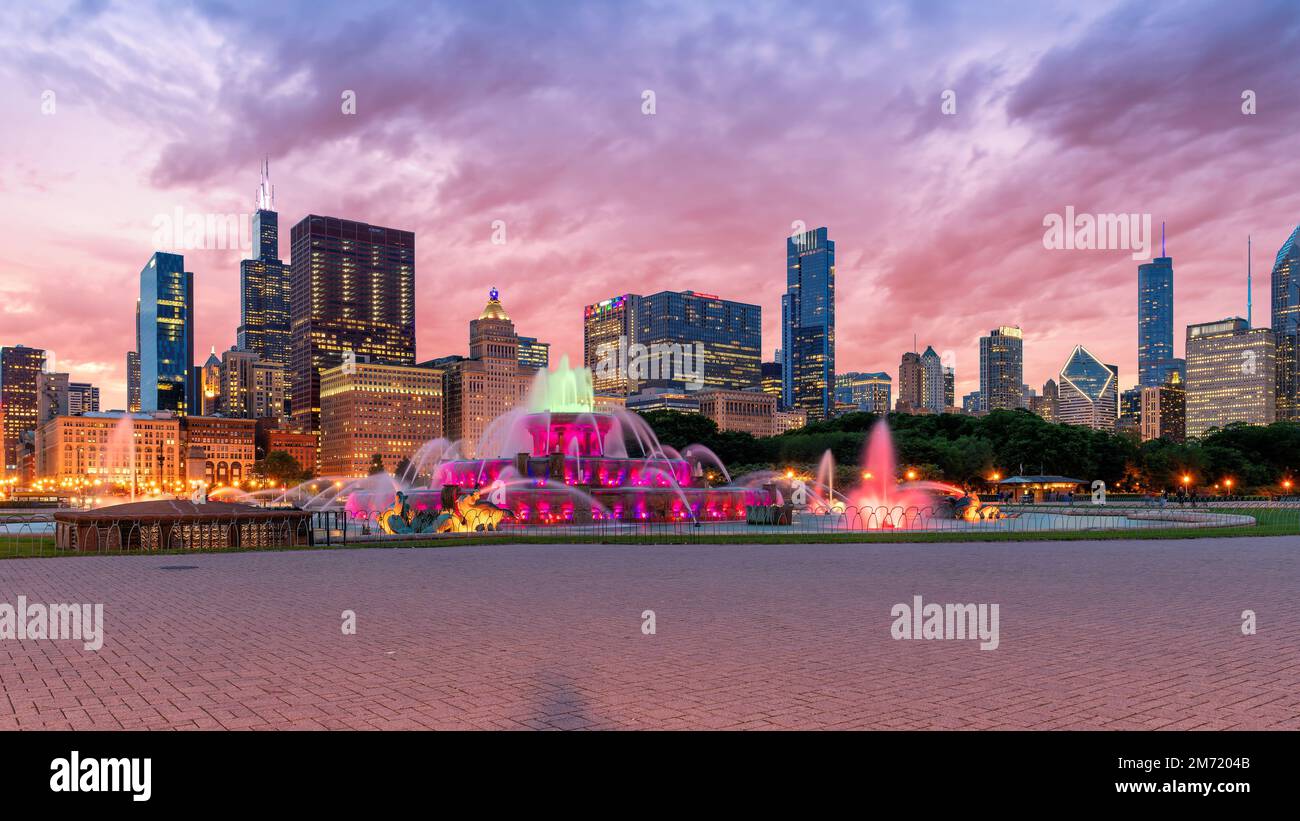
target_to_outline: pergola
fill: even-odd
[[[1031,493],[1036,501],[1040,500],[1046,493],[1058,493],[1075,492],[1088,485],[1087,481],[1069,477],[1050,475],[1034,475],[1030,476],[1014,476],[995,482],[999,486],[1011,490],[1015,490],[1018,496],[1026,492]]]

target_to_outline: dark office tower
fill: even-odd
[[[257,209],[252,219],[252,258],[240,261],[241,300],[241,323],[237,332],[237,347],[255,352],[263,359],[287,368],[289,363],[291,294],[289,270],[278,256],[278,215],[275,210],[273,188],[269,181],[269,163],[264,161],[261,181],[257,193]]]
[[[637,305],[635,339],[645,347],[651,359],[650,367],[641,369],[640,386],[683,390],[712,389],[745,390],[761,387],[761,307],[688,290],[683,292],[665,291],[641,297]]]
[[[787,290],[782,299],[782,344],[784,376],[783,396],[786,407],[807,410],[810,419],[827,418],[834,407],[835,367],[835,244],[828,239],[828,228],[822,227],[812,231],[804,232],[787,238]]]
[[[1300,420],[1300,225],[1291,234],[1278,252],[1272,271],[1271,285],[1272,301],[1272,326],[1276,341],[1276,419],[1281,420]]]
[[[140,301],[138,322],[140,371],[140,407],[142,412],[173,411],[181,415],[187,415],[194,351],[193,274],[184,270],[184,258],[180,255],[156,251],[140,273]]]
[[[761,362],[762,391],[777,396],[778,409],[782,408],[783,396],[783,369],[778,355],[778,361],[766,362]]]
[[[140,360],[138,351],[128,351],[127,356],[127,411],[134,413],[140,411],[140,380],[141,376],[140,367]]]
[[[291,232],[291,332],[290,363],[293,423],[296,427],[319,431],[320,371],[340,365],[347,350],[368,358],[372,364],[415,365],[415,328],[414,295],[415,240],[413,232],[311,214],[294,226]]]
[[[1019,326],[1001,326],[980,339],[980,389],[982,410],[1014,410],[1024,405],[1023,386],[1023,335]]]
[[[0,419],[0,439],[3,461],[0,477],[19,472],[22,450],[19,437],[37,427],[40,401],[38,384],[45,364],[45,350],[20,345],[0,347]]]
[[[1161,256],[1138,266],[1138,355],[1139,387],[1156,387],[1166,383],[1169,370],[1175,367],[1173,322],[1174,302],[1174,276],[1172,258]]]

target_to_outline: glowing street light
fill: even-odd
[[[914,480],[917,475],[916,471],[910,468],[906,473],[906,478],[909,480]]]

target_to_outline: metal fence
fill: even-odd
[[[816,511],[761,507],[749,509],[749,521],[695,521],[688,518],[669,522],[597,520],[589,523],[561,522],[541,526],[504,521],[498,529],[463,533],[384,534],[374,516],[350,517],[337,510],[313,512],[311,519],[272,520],[270,539],[249,538],[248,523],[232,520],[205,523],[203,530],[171,528],[164,537],[162,529],[125,520],[96,523],[92,537],[78,538],[75,550],[58,547],[53,512],[0,513],[0,558],[70,555],[274,548],[299,549],[305,547],[434,545],[484,541],[575,541],[658,543],[708,543],[716,541],[839,541],[969,539],[995,539],[1007,536],[1075,534],[1082,538],[1165,531],[1181,535],[1214,535],[1218,532],[1300,534],[1300,502],[1218,499],[1199,502],[1196,507],[1145,500],[1098,506],[1087,504],[1007,504],[999,507],[999,517],[974,520],[954,518],[951,508],[940,506],[853,507]]]

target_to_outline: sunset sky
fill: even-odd
[[[467,326],[495,284],[520,333],[552,342],[552,356],[581,357],[582,306],[619,293],[693,289],[762,305],[765,360],[779,347],[786,236],[795,222],[828,226],[837,246],[838,370],[896,370],[913,339],[955,356],[958,396],[978,387],[978,337],[996,325],[1020,324],[1025,331],[1026,382],[1038,389],[1079,342],[1120,367],[1123,387],[1136,380],[1136,266],[1129,250],[1046,250],[1043,217],[1064,211],[1151,214],[1156,238],[1165,220],[1175,269],[1177,352],[1186,324],[1246,313],[1246,235],[1254,235],[1255,323],[1268,323],[1269,270],[1276,250],[1300,219],[1300,17],[1293,2],[1243,2],[1231,14],[1196,3],[753,2],[322,3],[10,3],[0,37],[0,343],[51,348],[58,369],[102,385],[104,408],[121,408],[139,272],[152,251],[158,215],[250,213],[262,157],[269,157],[288,262],[288,228],[309,212],[366,221],[416,232],[418,358],[467,352]],[[232,345],[239,318],[238,263],[247,249],[181,250],[196,278],[198,360]],[[492,244],[492,221],[505,220],[507,242]],[[341,112],[343,91],[356,93],[356,115]],[[940,111],[947,89],[956,92],[956,114]],[[1255,93],[1257,114],[1241,112],[1245,90]],[[644,90],[655,92],[655,114],[642,114]]]

